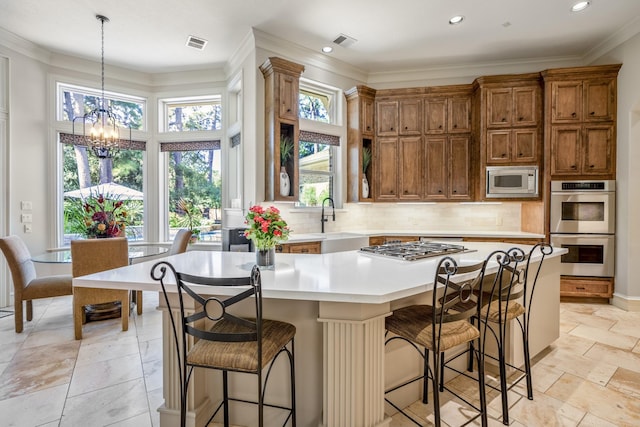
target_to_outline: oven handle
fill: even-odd
[[[588,233],[570,234],[554,233],[549,234],[551,237],[562,238],[604,238],[610,237],[613,238],[615,237],[615,233]]]

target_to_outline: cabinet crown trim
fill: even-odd
[[[269,75],[276,71],[283,73],[299,76],[304,72],[305,68],[304,66],[278,57],[270,57],[259,67],[264,77]]]

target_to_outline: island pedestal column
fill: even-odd
[[[320,302],[319,313],[319,320],[323,325],[323,426],[348,427],[381,427],[390,425],[391,418],[384,415],[384,389],[385,385],[384,370],[385,317],[391,314],[389,304],[368,304]]]

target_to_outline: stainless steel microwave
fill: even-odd
[[[496,167],[486,167],[486,198],[533,198],[538,197],[539,193],[538,178],[539,173],[537,166],[496,166]]]

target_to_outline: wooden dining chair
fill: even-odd
[[[101,239],[71,240],[72,268],[72,276],[77,277],[129,265],[127,238],[105,238]],[[73,308],[75,339],[82,339],[82,322],[84,306],[89,305],[121,301],[122,330],[127,332],[130,303],[130,290],[75,287],[73,291]]]
[[[72,275],[57,275],[38,277],[28,247],[18,236],[8,236],[0,238],[0,248],[4,254],[11,272],[14,288],[15,331],[20,334],[23,330],[23,302],[26,303],[26,315],[27,321],[31,321],[33,317],[33,309],[32,300],[68,295],[72,295]]]

